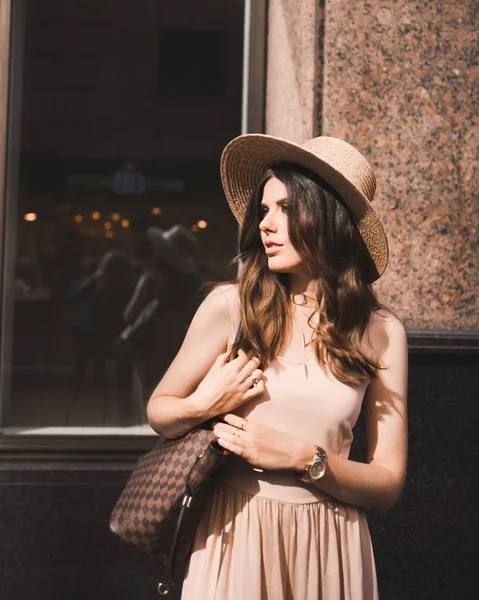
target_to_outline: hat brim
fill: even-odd
[[[242,226],[248,204],[264,173],[275,164],[286,162],[303,166],[321,177],[337,191],[348,207],[358,230],[372,259],[374,269],[369,278],[371,282],[379,278],[387,267],[389,255],[387,238],[382,225],[370,202],[347,178],[324,159],[296,144],[283,139],[261,134],[245,134],[234,139],[226,146],[221,157],[220,170],[225,196],[236,219]]]
[[[184,252],[179,252],[179,250],[173,247],[171,243],[165,239],[163,230],[155,226],[149,226],[146,233],[147,238],[154,247],[156,256],[157,256],[165,261],[174,268],[184,273],[191,274],[196,273],[197,267],[195,259],[191,256]]]

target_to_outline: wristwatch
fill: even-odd
[[[311,459],[306,463],[304,471],[298,474],[300,480],[306,483],[313,483],[321,479],[324,475],[326,471],[327,457],[326,451],[322,448],[316,445],[315,446],[315,453]]]

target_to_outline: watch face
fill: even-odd
[[[313,480],[317,480],[321,478],[324,474],[326,469],[326,464],[325,462],[321,460],[317,460],[312,463],[309,468],[309,475]]]

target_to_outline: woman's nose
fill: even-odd
[[[274,218],[269,211],[263,218],[259,226],[261,231],[273,231],[277,230],[277,225]]]

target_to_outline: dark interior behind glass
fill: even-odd
[[[15,181],[8,182],[5,242],[2,373],[4,402],[1,426],[29,430],[46,427],[123,427],[143,424],[146,399],[174,356],[201,297],[202,284],[235,276],[228,262],[234,257],[237,227],[222,195],[218,160],[225,143],[240,133],[243,35],[243,2],[221,0],[162,2],[118,0],[46,1],[26,0],[13,23],[14,49],[19,55],[11,63],[19,84],[11,98],[11,110],[18,113],[17,144],[19,150]],[[148,323],[134,329],[135,340],[128,346],[119,339],[127,326],[138,325],[138,317]],[[149,226],[158,228],[150,241],[145,235]]]

